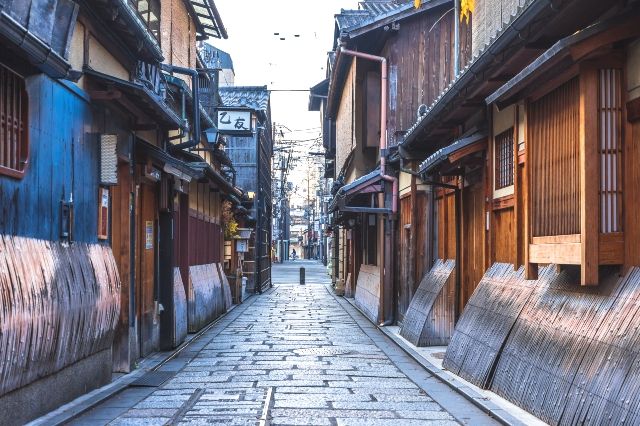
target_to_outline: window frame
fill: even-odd
[[[29,165],[30,155],[29,114],[29,97],[26,88],[26,78],[1,62],[0,62],[0,175],[8,176],[13,178],[22,179],[25,175]],[[16,159],[12,160],[22,167],[18,169],[10,166],[4,157],[9,149],[10,142],[10,138],[16,135],[9,135],[7,128],[5,112],[5,108],[11,108],[13,111],[11,118],[15,119],[14,115],[18,113],[18,124],[19,128],[18,133],[20,140],[15,140],[14,150],[17,150]],[[19,82],[18,92],[20,96],[19,104],[10,104],[7,91],[9,83],[4,81],[13,75],[14,82]],[[17,94],[14,90],[13,95]]]
[[[129,4],[136,13],[141,20],[145,25],[148,30],[159,43],[161,38],[161,0],[128,0]],[[156,10],[154,14],[157,18],[157,28],[153,28],[150,23],[150,16],[153,11],[154,7],[152,7],[152,3],[154,5]],[[139,6],[141,2],[146,2],[149,6],[147,12],[140,12]]]
[[[502,131],[494,135],[492,150],[493,164],[491,176],[493,195],[493,199],[497,199],[513,195],[515,191],[515,178],[516,158],[515,153],[516,145],[516,128],[515,123],[513,125]],[[504,164],[500,161],[508,158],[510,161],[510,183],[504,186],[498,186],[499,172],[502,168],[501,164]],[[500,155],[501,152],[499,146],[503,137],[511,139],[511,142],[504,153],[509,155],[503,159]]]

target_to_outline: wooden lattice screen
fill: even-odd
[[[621,71],[617,69],[600,69],[599,75],[598,117],[599,133],[599,151],[601,171],[600,182],[600,232],[605,233],[622,232],[622,226],[622,107],[621,84]]]
[[[538,100],[530,104],[529,113],[529,129],[531,172],[531,224],[534,237],[580,234],[580,183],[579,158],[579,78],[574,78]]]
[[[24,172],[28,159],[28,101],[24,79],[9,69],[0,64],[0,173],[20,178]]]
[[[495,136],[495,189],[501,189],[513,185],[514,181],[514,140],[513,127]]]

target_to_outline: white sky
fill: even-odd
[[[334,17],[342,9],[356,9],[358,2],[353,0],[215,0],[216,5],[229,35],[229,40],[208,40],[212,44],[227,52],[232,56],[235,72],[235,85],[267,85],[269,89],[308,89],[324,79],[327,54],[333,47]],[[271,92],[272,121],[286,126],[294,132],[284,134],[285,139],[301,140],[314,138],[320,135],[320,113],[308,111],[308,92]],[[296,194],[306,196],[306,177],[307,161],[301,158],[290,180],[301,189]],[[299,154],[322,150],[320,146],[312,147],[309,143],[296,144]]]
[[[326,54],[333,46],[334,16],[342,8],[357,8],[357,0],[216,0],[216,4],[229,35],[228,40],[208,40],[213,44],[231,54],[234,64],[237,85],[267,85],[271,89],[307,89],[325,78]],[[271,97],[273,121],[284,124],[293,130],[319,127],[319,113],[307,112],[308,92],[274,92]],[[274,36],[275,31],[281,36]]]

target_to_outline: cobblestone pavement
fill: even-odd
[[[76,420],[73,424],[152,425],[175,424],[222,424],[243,425],[266,424],[357,425],[492,424],[492,420],[446,386],[430,376],[395,347],[377,330],[364,323],[364,318],[350,305],[328,291],[323,267],[310,261],[274,267],[274,289],[252,298],[233,311],[176,357],[161,368],[170,378],[158,387],[131,387]],[[307,266],[307,286],[296,285],[299,265]]]

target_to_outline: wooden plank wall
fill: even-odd
[[[381,54],[387,57],[392,70],[390,74],[395,74],[396,83],[390,81],[391,87],[389,122],[390,143],[395,144],[397,132],[406,130],[415,123],[417,107],[423,104],[429,106],[449,84],[453,77],[453,41],[454,35],[453,14],[445,7],[440,11],[423,14],[402,21],[401,28],[387,43]],[[461,51],[460,55],[461,69],[467,64],[471,57],[471,23],[462,22],[460,28],[460,41]]]
[[[187,243],[189,256],[188,261],[188,266],[200,265],[223,262],[222,256],[223,242],[223,232],[220,223],[220,204],[218,193],[210,192],[208,185],[199,183],[190,185],[192,189],[189,195],[189,201],[188,236]]]
[[[138,192],[137,225],[138,234],[136,244],[137,250],[136,281],[137,303],[138,325],[140,329],[140,355],[145,356],[159,348],[159,328],[155,302],[158,298],[156,282],[157,224],[157,217],[158,213],[156,185],[142,183]],[[147,247],[147,222],[151,222],[151,246]]]
[[[437,198],[438,218],[438,258],[444,260],[451,259],[455,259],[455,196],[453,191],[449,190],[443,191],[439,189]]]
[[[485,268],[484,249],[485,243],[485,196],[484,185],[478,184],[464,188],[462,196],[463,209],[462,216],[462,245],[461,249],[462,263],[462,268],[460,303],[460,312],[461,312],[485,273]]]
[[[427,217],[428,208],[427,207],[428,197],[426,192],[422,191],[419,191],[413,194],[416,198],[417,222],[413,228],[415,231],[416,243],[415,264],[416,262],[415,271],[414,292],[416,291],[420,281],[425,274],[432,266],[431,259],[427,258],[427,233],[426,229],[431,218]]]
[[[625,214],[625,266],[640,266],[640,237],[640,208],[636,208],[640,205],[640,167],[637,166],[640,164],[640,119],[636,118],[630,127],[625,144],[625,180],[624,184],[627,189],[624,193],[624,200],[626,205],[635,207],[626,209]]]
[[[409,194],[400,199],[400,219],[397,233],[399,246],[398,270],[397,289],[397,306],[398,320],[402,321],[411,301],[414,291],[414,262],[416,254],[412,252],[411,241],[412,233],[416,232],[411,220],[412,194]]]
[[[37,239],[0,235],[0,333],[0,396],[45,376],[51,375],[84,358],[110,348],[119,314],[120,283],[116,264],[110,248],[96,244],[77,243],[69,245]]]
[[[492,246],[492,262],[514,263],[514,258],[516,251],[515,220],[514,207],[508,207],[502,209],[493,211],[493,232],[494,240]]]
[[[528,145],[531,170],[530,194],[531,198],[531,228],[534,237],[576,234],[580,234],[580,178],[578,153],[579,149],[579,79],[574,78],[533,103],[528,107]]]
[[[26,78],[26,88],[30,101],[29,121],[30,143],[30,162],[22,179],[0,177],[0,234],[18,235],[57,241],[60,235],[61,200],[68,200],[73,191],[74,211],[73,237],[76,241],[97,242],[98,168],[99,145],[93,136],[85,130],[91,126],[92,118],[87,100],[42,74]]]
[[[131,252],[132,248],[130,244],[131,230],[130,204],[131,196],[131,185],[130,164],[121,162],[118,166],[118,185],[111,188],[111,203],[112,245],[113,253],[121,281],[120,304],[121,302],[120,316],[114,339],[113,356],[114,371],[128,372],[131,367],[130,346],[130,294],[131,284],[130,280],[131,268]]]

